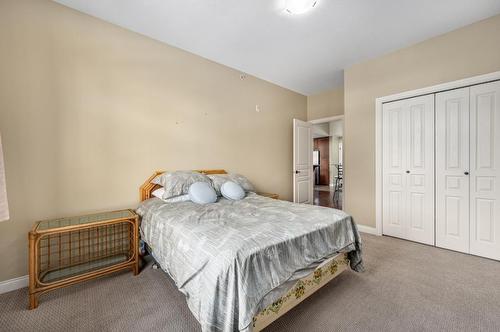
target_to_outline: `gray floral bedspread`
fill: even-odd
[[[137,211],[142,217],[141,232],[143,239],[152,249],[153,255],[164,270],[172,277],[180,291],[186,295],[188,306],[201,325],[203,331],[238,331],[251,329],[252,319],[259,309],[259,303],[268,293],[288,280],[295,272],[337,252],[348,252],[352,270],[359,271],[363,270],[360,237],[355,224],[350,216],[338,210],[271,199],[250,192],[242,201],[230,201],[222,198],[216,204],[198,205],[192,202],[166,203],[156,198],[142,202]]]

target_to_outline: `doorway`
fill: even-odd
[[[309,121],[313,124],[312,128],[313,136],[313,204],[315,205],[339,209],[343,209],[343,189],[344,185],[343,172],[343,116],[338,117]]]

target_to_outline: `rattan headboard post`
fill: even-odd
[[[141,185],[139,190],[140,196],[140,202],[141,202],[150,198],[151,198],[152,192],[157,189],[161,186],[154,184],[150,182],[159,175],[160,175],[166,172],[164,171],[157,171],[152,175]],[[201,173],[206,174],[227,174],[226,170],[221,169],[218,169],[214,170],[195,170],[193,171]]]
[[[141,185],[139,190],[140,198],[140,202],[141,202],[150,198],[151,198],[151,193],[159,187],[158,185],[151,183],[151,181],[159,175],[164,173],[164,171],[157,171],[152,175]]]

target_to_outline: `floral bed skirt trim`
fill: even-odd
[[[283,296],[256,315],[253,319],[253,331],[256,332],[261,330],[267,326],[319,289],[346,269],[349,265],[349,261],[347,258],[347,254],[342,253],[330,259],[307,276],[297,281],[297,283]]]

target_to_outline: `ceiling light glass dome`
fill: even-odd
[[[301,14],[306,12],[310,10],[316,5],[318,0],[285,0],[285,7],[286,11],[292,14]]]

